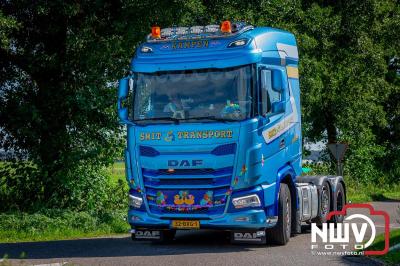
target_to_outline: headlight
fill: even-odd
[[[137,197],[132,195],[129,195],[129,206],[133,207],[134,208],[140,208],[142,204],[143,200],[141,197]]]
[[[254,194],[248,196],[233,198],[232,200],[232,204],[233,204],[235,208],[240,208],[253,207],[257,207],[261,206],[261,203],[259,198],[258,195]]]

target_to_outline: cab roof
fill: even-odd
[[[162,29],[158,32],[158,38],[154,38],[153,34],[148,35],[145,42],[138,47],[134,56],[131,62],[131,70],[137,72],[144,72],[149,73],[161,71],[167,71],[186,70],[210,68],[224,68],[256,63],[260,63],[282,65],[298,65],[298,56],[296,40],[292,33],[279,29],[267,27],[255,27],[242,23],[234,23],[232,26],[232,31],[225,33],[217,29],[217,25],[186,27],[177,27]]]

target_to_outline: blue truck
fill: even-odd
[[[126,177],[130,187],[128,221],[131,226],[132,238],[159,241],[172,240],[177,230],[200,229],[211,229],[229,231],[232,243],[261,243],[271,242],[283,245],[287,243],[291,235],[301,232],[302,223],[325,223],[328,212],[342,209],[346,201],[346,188],[342,176],[305,176],[302,172],[302,139],[299,76],[298,68],[299,58],[295,36],[289,32],[269,27],[254,27],[245,23],[225,21],[218,25],[162,28],[154,26],[146,39],[137,49],[131,63],[129,75],[119,81],[118,96],[118,117],[127,129],[127,146],[125,152]],[[344,217],[336,216],[330,222],[342,222]]]

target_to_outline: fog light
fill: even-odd
[[[133,207],[134,208],[140,208],[142,204],[143,200],[141,197],[137,197],[132,195],[129,195],[129,206]]]
[[[258,195],[254,194],[252,195],[245,196],[243,197],[234,198],[232,199],[232,203],[236,209],[240,208],[253,207],[257,207],[261,206],[261,203],[259,198]]]

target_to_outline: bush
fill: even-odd
[[[111,182],[109,175],[105,170],[100,170],[96,168],[87,166],[79,166],[59,172],[57,180],[57,189],[47,198],[44,194],[45,189],[48,189],[43,176],[45,172],[38,169],[39,168],[27,161],[20,161],[16,162],[3,162],[0,166],[0,212],[11,211],[17,211],[34,212],[43,209],[52,209],[56,208],[73,210],[78,211],[90,211],[103,212],[107,210],[124,209],[127,205],[127,190],[123,183],[119,182],[117,183]]]
[[[42,211],[32,214],[20,212],[13,212],[0,214],[0,242],[28,241],[58,239],[63,239],[77,237],[101,235],[127,232],[129,227],[126,221],[126,211],[122,210],[101,212],[76,212],[68,210],[44,209]]]
[[[43,179],[40,172],[35,165],[27,161],[20,161],[16,162],[0,162],[0,211],[27,209],[35,209],[36,204],[40,205],[43,200]]]
[[[124,184],[111,182],[110,178],[106,171],[81,167],[66,174],[66,180],[53,196],[54,196],[51,200],[50,208],[57,206],[74,210],[95,211],[100,212],[108,210],[127,208],[127,191]]]

